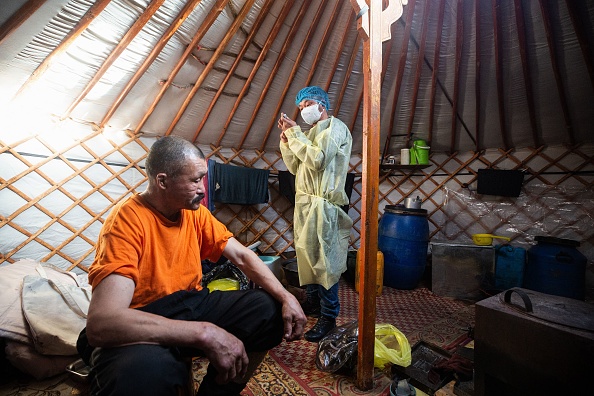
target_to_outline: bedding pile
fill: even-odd
[[[11,264],[6,263],[0,266],[0,338],[5,348],[0,353],[16,368],[38,379],[47,378],[64,372],[66,366],[78,359],[75,346],[78,335],[86,324],[86,316],[91,295],[91,289],[86,280],[86,276],[64,271],[54,266],[40,263],[30,259],[24,259]]]

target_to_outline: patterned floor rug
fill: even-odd
[[[284,342],[269,352],[241,395],[248,396],[279,395],[319,395],[324,396],[389,395],[390,377],[376,368],[373,389],[365,392],[357,389],[353,375],[327,373],[319,370],[315,367],[316,344],[302,340],[289,343]],[[467,330],[474,326],[474,306],[448,298],[437,296],[424,287],[413,290],[398,290],[384,287],[382,295],[378,297],[376,307],[377,315],[376,323],[390,323],[405,334],[411,346],[420,340],[451,350],[470,341]],[[0,386],[0,396],[20,395],[31,396],[88,395],[87,385],[63,374],[40,382],[18,374],[13,380]],[[359,297],[352,284],[341,279],[340,290],[341,313],[337,321],[338,326],[358,319]],[[193,367],[196,390],[206,370],[207,361],[203,359],[194,359]],[[314,325],[316,319],[309,319],[308,328]]]
[[[456,346],[465,344],[470,341],[469,328],[474,327],[474,307],[452,299],[437,296],[424,287],[413,290],[399,290],[384,287],[383,294],[376,299],[376,323],[390,323],[405,334],[411,346],[421,340],[445,349],[454,350]],[[354,377],[342,374],[334,374],[321,371],[315,366],[316,344],[303,340],[290,343],[284,342],[271,351],[244,392],[245,395],[321,395],[325,396],[352,395],[389,395],[390,378],[380,370],[375,369],[374,386],[372,390],[363,392],[356,387]],[[340,291],[341,313],[337,321],[338,326],[358,319],[359,297],[352,285],[341,280]],[[309,319],[308,328],[315,324],[316,319]]]

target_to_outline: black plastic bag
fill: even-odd
[[[358,322],[355,321],[336,327],[331,331],[319,342],[317,350],[315,363],[318,369],[328,372],[335,372],[342,368],[347,369],[351,369],[355,367],[356,363],[358,339]]]
[[[214,266],[214,268],[204,275],[202,281],[202,285],[205,289],[209,283],[215,280],[225,278],[236,279],[239,283],[239,290],[249,290],[249,280],[245,274],[236,266],[229,261],[224,262],[226,263]]]

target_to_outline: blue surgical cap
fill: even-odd
[[[327,93],[321,88],[317,86],[311,86],[303,88],[299,91],[296,97],[295,102],[297,106],[304,100],[313,100],[324,106],[328,111],[329,107],[329,98]]]

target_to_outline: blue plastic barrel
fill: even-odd
[[[495,246],[496,255],[495,260],[495,288],[499,290],[505,290],[516,287],[521,287],[523,286],[526,257],[526,250],[520,247],[515,247],[508,244],[504,244]]]
[[[402,207],[387,205],[379,222],[378,235],[378,247],[384,256],[384,285],[394,288],[408,290],[415,288],[423,275],[426,266],[429,236],[429,230],[426,209],[409,209]]]
[[[577,241],[543,236],[535,236],[537,243],[528,250],[528,256],[524,278],[524,288],[544,293],[582,300],[585,298],[585,275],[587,258],[576,249],[581,244]]]

